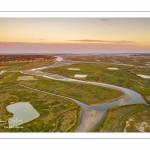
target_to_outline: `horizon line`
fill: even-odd
[[[139,52],[130,52],[132,53],[126,52],[118,52],[108,53],[110,52],[106,53],[99,53],[101,52],[97,53],[89,53],[91,52],[85,53],[70,53],[66,52],[56,53],[48,52],[50,53],[38,53],[40,52],[36,53],[26,53],[22,52],[24,53],[0,53],[0,55],[5,54],[150,54],[150,52],[141,52],[143,53]]]

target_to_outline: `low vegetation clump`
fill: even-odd
[[[135,105],[121,106],[117,106],[113,108],[111,108],[108,112],[108,114],[105,120],[101,126],[95,131],[100,132],[150,132],[150,106],[148,105],[141,104],[137,104]]]
[[[25,70],[30,69],[43,67],[48,66],[54,64],[54,62],[52,61],[48,62],[50,61],[45,61],[43,62],[35,62],[27,63],[22,66],[21,66],[20,70]]]
[[[0,71],[4,70],[13,71],[26,70],[36,68],[48,66],[54,64],[54,61],[43,61],[41,62],[27,62],[13,63],[8,63],[6,62],[3,64],[0,63]]]
[[[111,84],[127,88],[134,90],[138,92],[145,97],[145,99],[149,104],[150,102],[149,98],[150,96],[150,79],[146,79],[139,77],[135,74],[140,73],[141,73],[149,75],[149,68],[138,68],[130,66],[126,66],[105,64],[89,64],[86,63],[82,64],[75,64],[71,65],[66,67],[66,66],[55,68],[47,69],[43,71],[45,71],[53,73],[58,74],[72,78],[74,78],[74,75],[77,74],[88,74],[88,76],[81,80],[93,81]],[[67,70],[68,67],[71,68],[80,68],[80,70],[79,71],[75,70]],[[115,67],[116,68],[117,66],[118,70],[109,70],[106,68],[113,68]]]
[[[0,114],[1,120],[5,120],[7,122],[0,122],[0,131],[3,132],[71,132],[75,131],[78,126],[80,122],[80,116],[81,108],[74,102],[68,99],[55,96],[43,92],[52,92],[52,93],[77,99],[82,101],[88,104],[101,103],[109,101],[122,95],[122,93],[114,90],[101,87],[99,87],[74,83],[70,83],[58,81],[53,80],[42,77],[33,76],[35,80],[18,80],[18,77],[24,77],[24,74],[17,72],[6,72],[1,75],[0,83]],[[8,118],[11,118],[13,115],[6,110],[6,106],[7,106],[13,103],[17,103],[18,102],[29,102],[37,111],[40,115],[38,118],[15,128],[8,129]],[[20,86],[21,84],[29,87],[34,88],[33,90]],[[35,89],[42,90],[41,92]],[[111,97],[108,96],[112,93]]]
[[[95,104],[100,104],[112,101],[117,99],[124,95],[123,93],[112,89],[98,86],[66,82],[53,80],[46,78],[38,76],[33,76],[34,80],[17,80],[20,78],[25,78],[22,76],[26,76],[26,79],[31,78],[28,76],[18,72],[6,72],[0,75],[0,132],[71,132],[75,131],[78,126],[80,122],[80,118],[81,108],[74,102],[68,99],[44,93],[44,91],[76,99],[82,102],[90,105]],[[48,69],[43,70],[43,71],[61,75],[76,79],[75,74],[81,74],[88,75],[80,80],[93,81],[111,84],[131,89],[136,91],[140,93],[145,99],[150,104],[150,79],[145,79],[137,76],[137,74],[141,74],[150,75],[150,68],[145,68],[137,67],[138,65],[143,66],[146,62],[150,62],[149,58],[145,59],[141,58],[126,59],[123,57],[97,57],[99,56],[71,58],[72,60],[89,61],[94,61],[98,63],[85,63]],[[105,120],[102,124],[96,131],[99,132],[150,132],[150,116],[150,106],[143,104],[135,104],[137,105],[118,106],[110,109]],[[11,118],[13,115],[6,110],[6,106],[19,102],[28,102],[39,112],[40,116],[36,119],[12,129],[7,128],[8,126],[8,118]],[[1,67],[0,71],[5,69],[12,70],[23,70],[36,68],[50,65],[54,62],[35,62],[33,63],[16,63],[6,64]],[[133,64],[136,66],[124,66],[119,65],[116,63]],[[106,68],[118,68],[118,70],[110,70]],[[24,85],[34,89],[29,89],[19,85]],[[78,69],[69,69],[67,68],[80,68]],[[106,62],[113,63],[117,64],[109,64]],[[39,91],[35,90],[38,89]]]
[[[25,88],[18,85],[15,86],[0,90],[0,120],[1,118],[0,126],[0,132],[64,132],[75,131],[75,130],[79,124],[80,116],[80,112],[81,108],[74,102],[67,99],[58,97],[40,92],[28,89]],[[29,102],[36,110],[40,115],[38,118],[29,122],[13,128],[9,128],[8,119],[12,118],[13,114],[9,113],[6,109],[7,106],[18,102]]]
[[[132,65],[143,66],[150,65],[150,58],[149,56],[145,57],[146,56],[130,56],[132,55],[124,56],[126,55],[122,56],[118,55],[112,56],[106,55],[108,56],[99,55],[84,56],[80,55],[82,56],[71,56],[67,59],[75,61],[89,62],[93,62],[100,63],[98,62],[102,63],[100,62],[104,63],[102,62],[109,63],[119,63]]]
[[[119,91],[108,88],[98,86],[90,85],[85,84],[71,83],[60,81],[53,80],[42,77],[37,77],[37,80],[35,81],[20,81],[19,83],[30,87],[35,88],[49,92],[73,98],[78,100],[82,102],[90,105],[91,104],[98,104],[107,102],[118,99],[119,98],[124,95],[123,94],[123,93]]]

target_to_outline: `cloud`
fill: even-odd
[[[102,21],[108,21],[110,19],[104,18],[99,19]]]
[[[47,40],[45,39],[36,39],[39,40]]]
[[[27,40],[37,40],[38,41],[45,40],[47,39],[39,38],[22,38],[20,39]]]
[[[124,44],[135,44],[135,42],[133,41],[123,40],[119,40],[121,41],[116,41],[121,44],[123,43]]]
[[[33,41],[29,42],[0,42],[1,45],[11,44],[16,45],[14,44],[20,45],[24,44],[33,45],[38,44],[43,45],[47,44],[45,45],[50,45],[48,44],[53,45],[53,44],[56,45],[54,44],[58,45],[62,45],[75,44],[111,44],[109,45],[115,44],[124,45],[122,44],[127,45],[138,45],[140,44],[133,41],[125,40],[94,40],[90,39],[74,40],[69,40],[65,42],[61,43],[63,42],[59,43],[61,42],[40,42],[40,40],[46,40],[44,39],[39,39],[39,43],[38,41],[36,42],[31,42]],[[67,42],[70,41],[69,43]]]
[[[95,40],[87,39],[84,39],[80,40],[69,40],[67,41],[77,42],[90,43],[103,43],[116,44],[135,44],[135,42],[134,41],[124,40],[117,40],[119,41],[111,40],[113,41],[105,40]]]
[[[30,38],[28,39],[37,40],[41,41],[42,39],[42,41],[47,39],[37,38]]]

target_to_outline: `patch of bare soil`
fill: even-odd
[[[90,130],[92,128],[98,123],[99,123],[99,122],[102,118],[104,114],[104,112],[103,111],[99,111],[91,110],[87,109],[87,111],[86,109],[83,117],[83,121],[82,119],[81,122],[77,130],[75,131],[78,132],[86,132]]]
[[[18,78],[18,82],[20,80],[37,80],[32,76],[19,76]]]

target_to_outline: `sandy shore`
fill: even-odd
[[[76,131],[77,132],[87,132],[91,130],[89,129],[91,129],[99,123],[103,116],[105,112],[103,111],[99,111],[87,109],[86,109],[82,111],[85,111],[83,115],[83,117],[79,126]]]

